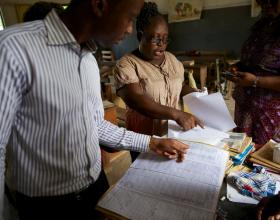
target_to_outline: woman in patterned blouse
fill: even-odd
[[[233,95],[236,102],[235,113],[235,121],[237,125],[236,132],[246,132],[248,136],[252,137],[257,146],[261,146],[269,140],[273,138],[275,141],[280,142],[280,56],[280,0],[257,0],[258,4],[262,7],[262,15],[260,19],[252,28],[251,35],[244,44],[241,53],[241,61],[232,69],[236,76],[229,79],[236,83],[236,88]]]

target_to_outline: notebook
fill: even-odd
[[[126,219],[143,220],[151,220],[174,219],[178,220],[189,219],[214,219],[220,190],[222,183],[226,166],[229,156],[226,151],[200,143],[192,143],[188,142],[190,146],[189,150],[184,161],[178,164],[175,160],[169,160],[150,152],[141,154],[139,158],[131,165],[127,172],[113,188],[102,198],[98,204],[98,209],[110,213],[114,213]]]

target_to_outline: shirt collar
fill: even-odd
[[[78,44],[75,38],[59,17],[55,9],[53,9],[46,17],[44,20],[46,26],[48,42],[49,45],[57,45],[74,44],[78,45]],[[88,50],[92,52],[96,52],[97,48],[96,43],[92,40],[91,40],[85,44]]]

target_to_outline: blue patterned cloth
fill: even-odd
[[[264,197],[267,197],[272,196],[276,194],[276,181],[271,175],[267,173],[263,167],[259,166],[258,166],[254,168],[252,172],[238,172],[230,173],[227,178],[227,182],[237,189],[242,195],[245,195],[251,197],[255,199],[260,200]]]

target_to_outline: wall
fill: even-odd
[[[238,56],[240,51],[241,46],[249,34],[250,28],[257,19],[258,18],[251,18],[251,9],[250,5],[244,6],[223,8],[204,10],[202,13],[202,17],[200,20],[184,22],[174,23],[169,24],[171,41],[168,50],[173,51],[191,50],[195,49],[199,50],[227,50],[232,53],[233,56]],[[115,47],[114,50],[117,58],[121,57],[125,53],[129,52],[137,47],[137,41],[134,35]]]
[[[223,9],[207,10],[203,11],[202,15],[202,19],[190,22],[178,23],[170,24],[170,35],[172,40],[170,45],[170,49],[175,51],[180,50],[191,50],[195,49],[206,50],[227,50],[232,51],[235,55],[239,54],[240,48],[243,42],[245,41],[249,34],[250,28],[257,19],[250,16],[250,6],[240,6],[242,7],[221,8]]]
[[[231,7],[242,6],[251,4],[251,0],[204,0],[204,4],[203,8],[207,10],[208,9],[213,9]],[[159,9],[163,14],[167,14],[168,10],[168,1],[170,0],[145,0],[148,1],[152,1],[157,3]]]
[[[172,51],[177,50],[190,50],[194,49],[209,50],[229,50],[238,55],[243,41],[245,40],[249,33],[249,29],[256,20],[256,18],[250,18],[250,5],[251,0],[205,0],[203,13],[202,14],[202,18],[199,20],[187,22],[175,23],[170,24],[170,35],[172,39],[168,49]],[[6,26],[7,26],[17,23],[17,16],[15,8],[15,4],[32,4],[38,0],[1,0],[0,5],[2,9]],[[118,45],[114,47],[117,59],[124,54],[131,51],[137,47],[138,43],[134,32],[134,34]],[[168,0],[152,0],[157,3],[161,12],[166,14],[168,7]],[[71,0],[52,0],[62,4],[66,4]],[[232,7],[238,5],[240,7]]]
[[[3,14],[6,26],[9,26],[14,24],[17,23],[17,16],[15,8],[15,4],[32,4],[40,0],[1,0],[0,2],[0,6],[2,9]],[[251,0],[204,0],[204,9],[210,9],[223,8],[237,6],[249,5],[251,2]],[[168,10],[168,1],[170,0],[144,0],[147,1],[152,1],[156,2],[162,14],[167,14]],[[71,0],[52,0],[50,1],[57,2],[62,4],[66,4]]]
[[[34,3],[39,1],[37,0],[0,0],[0,6],[3,14],[5,25],[8,26],[18,23],[16,10],[15,5],[18,4],[28,4],[32,5]],[[70,0],[51,0],[49,1],[56,2],[61,4],[65,4],[69,3]],[[50,0],[45,0],[48,1]]]

